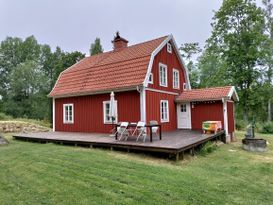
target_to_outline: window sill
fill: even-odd
[[[170,121],[168,120],[161,120],[161,123],[168,123]]]
[[[63,122],[63,124],[74,124],[74,122]]]

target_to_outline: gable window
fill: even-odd
[[[178,81],[180,81],[179,76],[179,71],[177,69],[173,69],[173,88],[178,89],[180,88],[179,84],[181,83]]]
[[[171,43],[167,43],[167,51],[168,53],[172,53],[172,47]]]
[[[117,105],[117,101],[115,101],[115,108],[116,106],[115,114],[116,118],[113,118],[113,119],[109,116],[110,112],[110,101],[104,101],[103,104],[103,114],[104,124],[111,124],[113,121],[113,123],[117,123]]]
[[[161,63],[159,63],[159,80],[160,86],[168,87],[167,86],[167,65],[165,65]]]
[[[181,112],[187,112],[187,109],[186,104],[181,104],[180,107]]]
[[[160,114],[161,122],[169,122],[169,111],[168,100],[161,100],[160,103]]]
[[[153,75],[154,74],[150,73],[148,82],[149,84],[153,84]]]
[[[73,104],[63,104],[63,123],[66,124],[73,124],[74,122],[74,108]]]

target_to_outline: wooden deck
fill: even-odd
[[[185,153],[183,152],[189,150],[193,151],[195,147],[196,147],[208,141],[215,139],[221,139],[225,134],[223,130],[215,134],[203,134],[199,131],[185,130],[177,130],[172,132],[166,132],[162,134],[162,140],[155,136],[153,138],[153,142],[149,142],[149,137],[147,137],[146,142],[141,141],[135,142],[136,137],[131,137],[126,141],[118,141],[106,134],[96,133],[88,133],[66,132],[49,132],[31,133],[27,134],[23,133],[13,135],[14,139],[21,140],[43,142],[45,143],[50,142],[65,144],[83,145],[91,147],[107,147],[111,149],[111,150],[115,148],[125,149],[129,151],[132,150],[138,150],[150,152],[167,153],[171,154],[176,156],[176,159],[179,159],[179,155]]]

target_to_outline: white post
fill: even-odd
[[[227,102],[224,98],[223,100],[223,108],[224,124],[224,129],[226,133],[226,141],[229,142],[230,142],[230,136],[228,132],[228,119],[227,106]]]
[[[53,132],[55,132],[55,98],[51,99],[53,100],[52,113],[52,119],[53,127],[52,125],[53,129]]]
[[[146,92],[145,87],[142,87],[140,94],[140,108],[141,120],[142,122],[146,122]]]

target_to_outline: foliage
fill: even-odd
[[[262,133],[269,134],[273,134],[273,122],[264,122],[266,123],[262,123],[260,132]]]
[[[91,149],[76,147],[24,142],[12,140],[10,136],[4,136],[11,141],[9,145],[0,148],[0,205],[13,204],[113,204],[272,204],[273,188],[273,177],[272,152],[273,138],[266,135],[260,135],[269,141],[268,152],[260,154],[247,152],[242,149],[240,140],[244,133],[236,133],[239,142],[219,147],[215,152],[204,157],[196,156],[184,161],[176,162],[153,158],[142,155],[130,153],[110,152],[109,150]]]
[[[209,141],[207,142],[203,145],[202,145],[201,149],[196,153],[203,156],[205,156],[210,153],[211,153],[217,149],[217,145],[213,142]]]
[[[12,117],[7,115],[4,113],[0,112],[0,120],[8,120],[12,119]]]
[[[0,43],[0,95],[4,98],[0,100],[0,106],[1,112],[3,112],[14,117],[19,117],[39,119],[51,119],[51,99],[46,96],[51,90],[60,73],[65,69],[82,59],[85,55],[77,51],[69,53],[62,51],[60,47],[57,47],[53,53],[49,45],[42,45],[38,43],[34,36],[30,36],[25,39],[8,37]]]
[[[181,52],[182,57],[183,57],[186,59],[187,63],[187,67],[189,74],[190,81],[191,85],[192,88],[196,88],[200,85],[198,85],[199,81],[199,72],[194,62],[193,57],[194,56],[201,52],[203,50],[199,47],[199,43],[185,43],[184,45],[183,43],[179,49]]]
[[[241,119],[236,119],[235,124],[236,122],[235,126],[236,130],[244,130],[242,131],[246,130],[247,125],[246,121],[245,121]]]
[[[94,42],[94,43],[91,44],[90,49],[90,55],[95,55],[103,52],[103,50],[102,46],[100,42],[100,38],[96,38]]]

